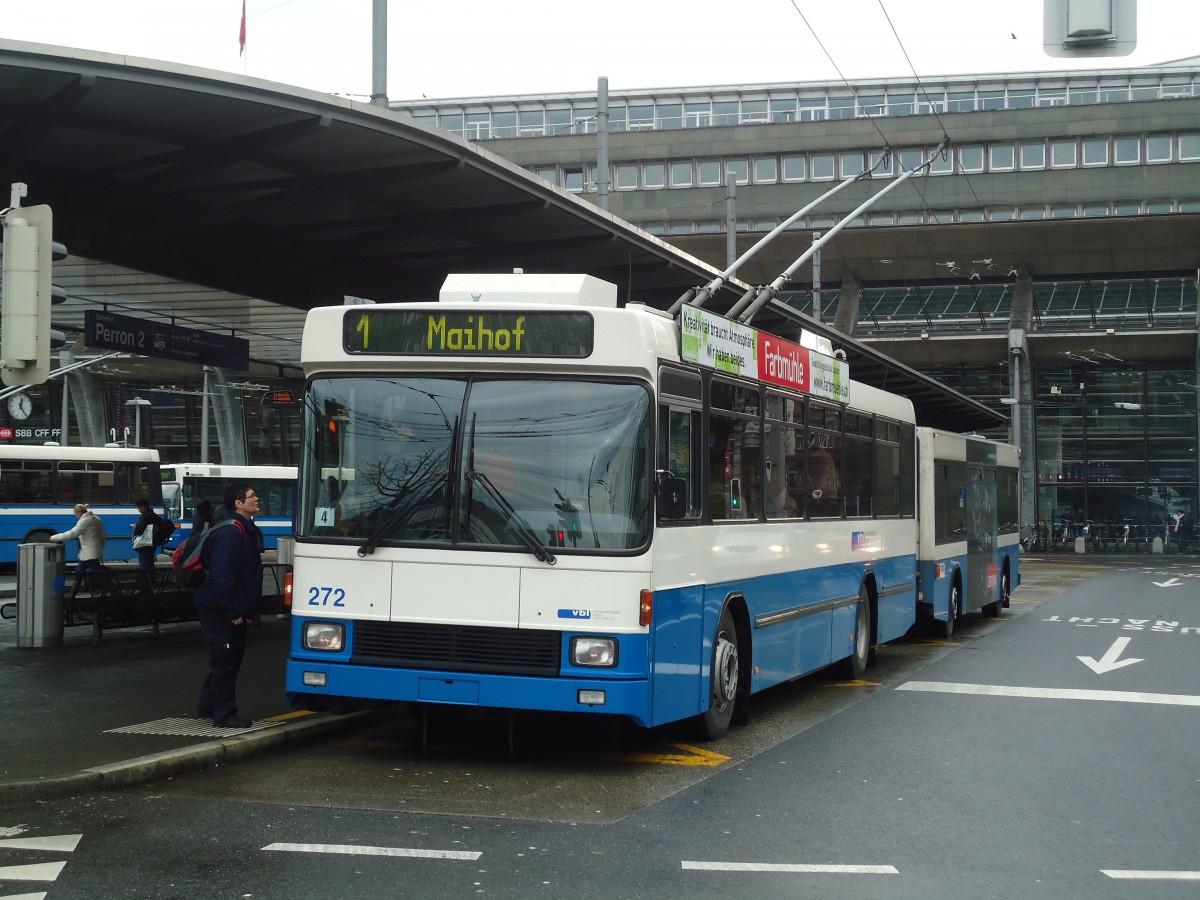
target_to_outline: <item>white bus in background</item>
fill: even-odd
[[[908,398],[851,381],[846,362],[687,305],[678,320],[637,303],[618,308],[616,287],[585,275],[450,275],[438,303],[317,308],[308,313],[302,348],[306,387],[287,691],[293,705],[320,708],[394,701],[625,716],[644,727],[693,718],[704,736],[719,738],[753,694],[835,663],[858,678],[876,646],[906,634],[917,616],[917,511],[914,409]]]
[[[178,527],[167,547],[173,549],[190,536],[197,503],[204,498],[210,501],[214,511],[221,505],[225,487],[232,482],[249,482],[262,502],[255,521],[264,536],[264,549],[276,549],[279,537],[290,537],[294,532],[294,519],[297,467],[225,465],[202,463],[176,463],[162,465],[162,495],[169,515]]]
[[[139,448],[1,444],[0,449],[0,564],[16,564],[19,543],[46,542],[52,534],[68,531],[78,523],[73,511],[75,504],[84,503],[103,521],[107,535],[104,560],[121,560],[137,558],[132,546],[132,527],[140,515],[133,504],[144,496],[156,510],[163,510],[158,450]],[[77,560],[78,541],[65,543],[67,561]]]
[[[987,616],[1000,617],[1002,609],[1009,606],[1011,589],[1020,583],[1019,562],[1019,509],[1018,496],[1019,448],[976,436],[920,427],[916,430],[918,446],[920,527],[919,531],[920,613],[933,620],[943,637],[952,636],[957,619],[966,613],[981,609]]]

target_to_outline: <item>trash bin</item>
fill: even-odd
[[[25,543],[18,546],[17,613],[17,647],[22,648],[38,648],[61,647],[63,640],[64,614],[63,604],[65,583],[65,547],[58,543]]]

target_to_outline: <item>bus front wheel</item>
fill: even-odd
[[[708,740],[717,740],[727,733],[733,718],[739,685],[739,651],[737,631],[730,611],[726,608],[721,615],[715,637],[711,673],[710,707],[701,715],[700,722],[703,737]]]

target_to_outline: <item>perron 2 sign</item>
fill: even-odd
[[[247,371],[249,367],[249,342],[244,339],[156,322],[151,322],[98,310],[87,310],[85,314],[85,338],[87,345],[95,348],[121,351],[146,356],[169,358],[201,365],[210,365],[236,371]]]

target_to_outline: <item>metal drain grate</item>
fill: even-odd
[[[258,722],[247,728],[232,728],[216,726],[206,719],[187,717],[172,717],[149,722],[106,730],[105,733],[141,734],[206,737],[230,737],[253,732],[276,726],[280,722],[268,721]]]

